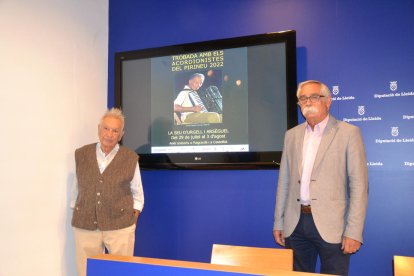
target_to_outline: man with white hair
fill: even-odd
[[[180,118],[179,124],[184,123],[190,124],[211,123],[221,123],[221,117],[218,113],[214,112],[209,112],[200,97],[197,91],[201,88],[205,79],[204,75],[200,73],[195,73],[189,77],[188,83],[184,88],[178,95],[174,101],[174,112],[178,112],[180,114]]]
[[[144,198],[138,159],[138,154],[118,144],[124,133],[124,117],[120,109],[112,108],[103,115],[98,126],[99,142],[83,146],[75,151],[76,171],[72,194],[71,208],[73,208],[72,226],[73,226],[76,248],[76,257],[78,276],[86,276],[86,261],[88,257],[103,253],[106,248],[110,254],[132,256],[134,251],[136,223],[144,205]]]

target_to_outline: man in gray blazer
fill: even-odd
[[[307,81],[299,84],[297,92],[298,102],[306,122],[291,129],[286,132],[278,182],[273,233],[276,242],[282,246],[294,249],[294,270],[298,271],[315,272],[317,259],[319,255],[321,266],[321,273],[348,275],[350,256],[358,251],[363,241],[362,235],[366,212],[368,196],[368,185],[367,166],[363,142],[359,128],[335,119],[329,112],[332,100],[329,88],[324,84],[318,81]]]

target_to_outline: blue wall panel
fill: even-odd
[[[277,172],[273,170],[265,171],[202,171],[143,171],[143,179],[146,204],[138,225],[136,255],[151,257],[180,259],[195,261],[210,261],[212,243],[251,245],[255,244],[262,247],[273,246],[272,228],[273,224],[273,212],[275,197]]]
[[[414,31],[414,2],[409,0],[390,1],[324,0],[259,0],[163,1],[159,0],[143,1],[110,0],[109,15],[109,61],[108,98],[109,106],[113,106],[114,69],[114,52],[123,51],[292,29],[297,30],[298,81],[309,79],[319,79],[337,90],[331,111],[338,119],[347,120],[360,127],[366,144],[370,184],[369,205],[365,230],[365,243],[359,253],[351,258],[351,275],[392,275],[392,255],[403,255],[414,256],[414,222],[411,211],[414,194]],[[145,209],[139,221],[135,254],[141,256],[209,262],[212,243],[219,243],[269,247],[276,247],[272,235],[273,212],[278,171],[145,171],[142,173],[146,200]],[[391,82],[396,82],[396,87],[391,88]]]

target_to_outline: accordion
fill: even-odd
[[[219,114],[222,114],[222,107],[223,109],[222,102],[222,96],[219,90],[216,86],[209,86],[203,90],[199,90],[198,93],[208,112],[215,112]]]

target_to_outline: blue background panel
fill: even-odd
[[[337,93],[334,97],[342,99],[334,102],[331,109],[332,114],[339,120],[351,119],[350,123],[360,127],[365,142],[369,169],[369,200],[363,245],[360,251],[351,258],[350,275],[392,275],[392,260],[394,255],[414,256],[414,222],[411,213],[414,190],[414,59],[413,51],[414,39],[414,2],[410,0],[389,1],[381,0],[334,0],[289,0],[258,0],[164,1],[158,0],[144,1],[110,0],[109,13],[109,53],[108,104],[112,107],[114,96],[114,52],[264,33],[291,29],[297,31],[297,65],[298,81],[313,79],[321,80]],[[146,203],[138,224],[135,254],[139,256],[209,262],[213,243],[268,247],[277,247],[272,236],[273,217],[278,171],[257,170],[253,171],[142,171]],[[378,95],[397,95],[401,95],[378,98]],[[397,86],[391,89],[391,82],[396,82]],[[394,139],[390,144],[380,142]],[[377,117],[382,120],[370,120]]]

